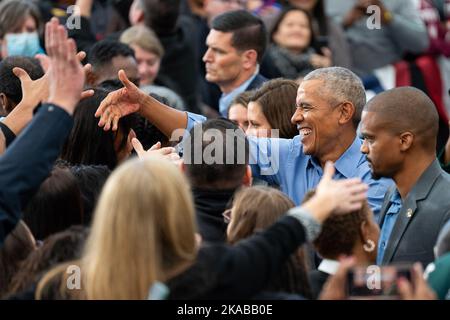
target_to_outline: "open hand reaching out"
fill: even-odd
[[[100,117],[99,126],[103,127],[105,131],[112,129],[115,132],[118,128],[119,119],[129,114],[139,111],[143,99],[147,98],[147,95],[143,92],[134,84],[130,81],[123,70],[119,70],[118,76],[124,87],[108,94],[108,95],[101,103],[95,114],[96,117]]]

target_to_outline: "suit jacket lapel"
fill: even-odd
[[[417,209],[417,205],[415,200],[408,196],[401,209],[398,215],[390,236],[383,258],[382,264],[386,264],[390,262],[398,246],[399,242],[407,228],[409,224],[414,217],[415,210]]]
[[[383,258],[382,264],[387,264],[391,261],[400,241],[408,226],[414,218],[417,207],[417,203],[422,200],[426,199],[432,187],[442,170],[436,159],[424,172],[408,195],[403,204],[391,233]]]
[[[391,197],[396,190],[395,184],[394,186],[390,187],[386,193],[384,198],[382,206],[380,210],[379,215],[378,221],[380,228],[381,228],[384,222],[384,219],[386,215],[390,201]]]

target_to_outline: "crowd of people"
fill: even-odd
[[[147,299],[262,299],[285,300],[314,299],[450,299],[450,119],[450,0],[281,0],[277,1],[223,0],[84,0],[68,1],[0,0],[0,299],[52,300]],[[381,286],[356,287],[359,269],[365,279],[376,269]]]

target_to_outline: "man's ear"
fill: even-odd
[[[247,69],[247,70],[257,65],[258,61],[258,55],[256,51],[256,50],[251,49],[249,50],[244,51],[242,55],[243,61],[242,65],[243,69]]]
[[[251,167],[248,165],[247,165],[245,174],[242,181],[242,185],[245,186],[250,187],[252,184],[252,174]]]
[[[400,135],[400,150],[404,152],[411,148],[412,145],[414,141],[414,134],[410,132],[405,132]]]
[[[7,112],[6,111],[6,105],[7,99],[5,94],[4,93],[0,93],[0,113],[2,116],[6,116]]]
[[[2,110],[1,110],[5,115],[5,116],[9,114],[16,106],[16,104],[9,99],[4,93],[0,93],[0,106]]]
[[[340,110],[340,114],[339,121],[340,124],[345,124],[352,120],[355,113],[355,106],[350,102],[344,102],[339,106]]]
[[[136,15],[135,17],[137,24],[141,24],[144,23],[145,17],[143,9],[136,9]]]

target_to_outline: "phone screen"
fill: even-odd
[[[347,286],[349,299],[380,299],[387,300],[398,299],[399,297],[397,286],[398,279],[401,277],[405,278],[409,281],[411,281],[411,275],[412,265],[408,264],[404,264],[400,265],[379,266],[355,267],[349,272]]]

